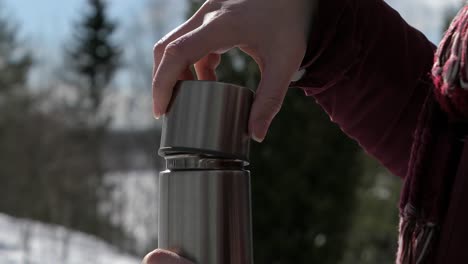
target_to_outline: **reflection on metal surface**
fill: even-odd
[[[248,160],[249,145],[250,139],[248,131],[248,122],[250,110],[254,95],[252,91],[246,88],[229,84],[204,81],[184,81],[177,84],[168,113],[163,116],[163,129],[161,141],[160,154],[164,156],[180,153],[204,153],[220,157]]]
[[[160,193],[158,242],[160,248],[169,249],[178,248],[182,255],[200,264],[252,264],[252,258],[250,206],[250,177],[248,171],[218,171],[214,170],[206,171],[186,171],[164,172],[160,174]]]

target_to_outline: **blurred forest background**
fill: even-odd
[[[60,51],[62,60],[46,82],[35,82],[30,73],[37,63],[36,51],[21,34],[21,21],[0,6],[0,213],[55,224],[94,235],[130,254],[141,256],[157,245],[157,172],[163,168],[161,160],[156,157],[160,134],[160,123],[141,119],[150,119],[151,46],[145,46],[143,39],[158,40],[167,30],[162,24],[170,12],[165,0],[146,0],[146,8],[151,14],[144,24],[135,23],[123,41],[115,36],[122,28],[118,20],[108,14],[109,2],[101,0],[83,0],[83,5],[73,27],[73,32]],[[393,263],[396,245],[398,215],[397,204],[401,183],[399,179],[391,175],[363,152],[356,143],[348,139],[317,105],[299,89],[290,89],[282,111],[275,120],[264,144],[253,144],[251,162],[253,199],[254,249],[256,263],[322,263],[326,264],[377,263]],[[220,80],[255,88],[260,78],[256,64],[236,49],[224,54],[218,73]],[[132,85],[124,110],[116,113],[119,107],[117,74],[126,68],[127,79]],[[188,0],[188,17],[201,3]],[[116,116],[125,119],[125,125],[114,126]],[[455,12],[448,9],[446,16],[448,22]],[[67,245],[67,236],[63,236],[63,243]]]

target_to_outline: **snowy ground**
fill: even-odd
[[[111,201],[102,203],[101,208],[103,212],[109,212],[113,223],[123,228],[126,233],[135,239],[135,249],[139,252],[146,250],[155,248],[156,246],[158,219],[157,220],[158,202],[158,180],[156,172],[151,170],[145,171],[121,172],[109,173],[106,177],[106,182],[113,187],[113,191]]]
[[[60,226],[45,224],[29,220],[14,218],[0,213],[0,264],[128,264],[137,264],[142,261],[138,258],[119,253],[114,247],[92,236],[83,233],[72,231]],[[136,240],[135,249],[143,249],[156,247],[157,227],[157,178],[154,171],[138,171],[133,172],[115,172],[108,175],[105,180],[115,188],[110,201],[102,204],[103,211],[111,212],[113,222],[122,226],[124,230]]]
[[[0,264],[84,264],[137,264],[141,262],[138,258],[119,253],[116,249],[95,237],[78,232],[71,231],[59,226],[48,225],[28,220],[17,219],[0,213]]]

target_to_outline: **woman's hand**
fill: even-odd
[[[172,93],[173,88],[177,80],[194,79],[188,67],[194,64],[198,79],[203,80],[216,80],[215,70],[220,61],[220,54],[234,47],[238,47],[252,57],[259,66],[262,76],[251,111],[249,126],[250,133],[253,139],[261,142],[265,137],[269,126],[275,115],[279,112],[290,82],[293,76],[299,68],[305,54],[313,4],[319,0],[208,0],[188,21],[167,35],[156,44],[154,50],[153,99],[153,108],[154,114],[157,118],[166,112]]]
[[[193,263],[183,258],[172,252],[160,249],[158,249],[148,254],[143,260],[142,264],[193,264]]]

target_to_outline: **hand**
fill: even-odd
[[[189,69],[190,65],[194,65],[198,79],[203,80],[216,80],[215,68],[220,64],[220,54],[236,46],[253,58],[259,66],[262,76],[251,111],[249,126],[249,132],[253,139],[260,142],[264,139],[271,122],[280,109],[287,91],[288,86],[294,74],[298,70],[305,54],[313,4],[319,0],[208,0],[188,21],[167,35],[156,44],[154,50],[153,95],[153,108],[154,114],[157,118],[165,113],[172,94],[173,88],[177,80],[194,79]]]
[[[156,249],[156,250],[148,254],[143,260],[142,264],[193,264],[193,263],[183,258],[172,252],[160,249]]]

